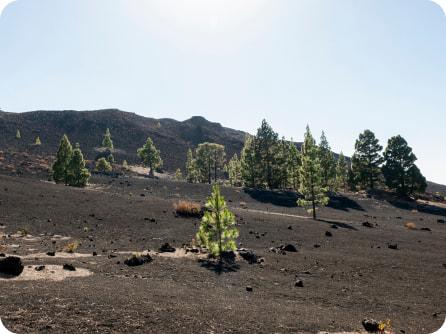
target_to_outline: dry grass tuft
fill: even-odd
[[[63,251],[63,252],[70,253],[74,253],[77,249],[79,247],[79,243],[75,241],[75,242],[68,243],[68,244],[64,246]]]
[[[190,201],[181,200],[174,204],[174,206],[175,212],[179,215],[187,217],[201,217],[202,215],[201,205],[198,203]]]
[[[409,230],[416,230],[417,228],[416,224],[412,222],[407,222],[405,225],[405,227]]]

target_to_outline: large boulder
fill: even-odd
[[[0,273],[5,275],[14,276],[19,276],[23,271],[24,267],[20,258],[18,257],[9,256],[4,258],[0,259]]]

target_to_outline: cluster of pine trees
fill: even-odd
[[[58,183],[64,183],[71,186],[82,187],[86,185],[89,179],[90,174],[87,168],[85,168],[85,161],[81,150],[78,143],[76,144],[74,150],[68,138],[65,134],[62,139],[56,156],[56,160],[52,168],[52,178]]]
[[[391,137],[383,154],[383,148],[372,132],[367,130],[360,134],[355,145],[355,152],[351,160],[346,159],[342,152],[336,157],[332,151],[324,131],[317,144],[308,126],[305,135],[305,140],[300,148],[293,142],[280,137],[264,119],[255,136],[247,135],[240,157],[236,154],[225,164],[225,146],[213,143],[201,143],[194,152],[190,148],[187,154],[186,171],[186,181],[207,183],[216,182],[220,171],[225,171],[230,186],[244,186],[254,188],[283,189],[291,189],[299,192],[303,196],[298,205],[307,206],[315,213],[315,206],[327,204],[329,191],[371,189],[385,186],[389,189],[406,196],[424,192],[428,183],[414,162],[418,160],[402,136]]]

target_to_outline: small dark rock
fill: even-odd
[[[379,324],[376,320],[372,319],[364,319],[362,322],[362,324],[365,330],[372,333],[378,332],[379,328]]]
[[[293,229],[292,226],[288,226],[288,230],[292,230]]]
[[[330,226],[332,227],[330,228],[334,229],[338,229],[338,226],[334,224]]]
[[[108,257],[109,259],[114,258],[116,258],[118,256],[114,254],[109,254]]]
[[[152,258],[149,256],[151,255],[145,254],[147,255],[137,256],[133,256],[130,258],[125,260],[124,263],[128,266],[132,267],[135,266],[139,266],[148,263],[152,261]]]
[[[47,252],[46,255],[49,256],[54,257],[55,256],[55,252],[53,251],[49,251],[51,252]]]
[[[258,258],[254,251],[246,249],[239,249],[238,252],[241,257],[250,264],[252,264],[257,263],[258,259]]]
[[[436,221],[440,224],[446,224],[446,221],[443,219],[439,219]]]
[[[301,280],[297,280],[295,283],[295,287],[304,287],[303,281]]]
[[[424,228],[419,229],[422,231],[426,231],[431,232],[431,229],[429,228],[424,227]]]
[[[0,253],[0,257],[5,257],[7,256],[3,253]]]
[[[325,233],[326,238],[327,237],[332,237],[333,236],[331,232],[327,231]]]
[[[40,266],[35,267],[35,271],[42,271],[46,268],[45,267],[44,265],[40,265]]]
[[[281,251],[282,250],[288,252],[297,252],[297,250],[295,246],[291,244],[286,244],[288,245],[280,246]]]
[[[97,252],[93,252],[92,254],[93,256],[97,256],[98,255]]]
[[[314,248],[319,248],[322,246],[318,244],[316,244],[315,243]]]
[[[63,270],[70,271],[76,271],[76,268],[71,264],[64,264],[63,266]]]
[[[13,276],[19,276],[23,271],[24,267],[22,263],[20,258],[18,257],[10,256],[12,257],[8,257],[1,259],[0,260],[0,273]]]
[[[390,249],[397,250],[398,249],[398,245],[396,244],[389,244],[388,247]]]
[[[164,243],[159,249],[160,252],[174,252],[177,250],[173,247],[168,243]]]
[[[367,221],[365,222],[364,223],[363,221],[362,226],[369,228],[374,228],[374,225],[371,223]]]
[[[248,292],[252,292],[253,290],[254,289],[250,286],[246,286],[246,291]]]

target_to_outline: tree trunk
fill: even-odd
[[[150,170],[149,173],[149,175],[150,177],[154,177],[154,173],[151,162],[149,165]]]

